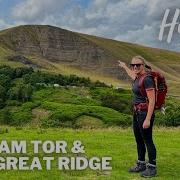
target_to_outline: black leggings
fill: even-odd
[[[152,129],[155,115],[153,113],[150,124],[150,127],[146,129],[143,129],[143,123],[146,117],[147,113],[147,111],[135,111],[133,117],[133,128],[136,141],[137,145],[138,159],[140,161],[145,161],[145,157],[146,149],[147,148],[149,160],[149,163],[153,165],[156,165],[156,150],[155,146],[153,142],[152,135]]]

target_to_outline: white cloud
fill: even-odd
[[[155,27],[154,26],[150,26],[146,25],[141,29],[139,29],[134,31],[130,30],[125,34],[116,36],[115,39],[118,40],[129,42],[140,43],[140,44],[144,44],[148,42],[149,45],[153,45],[154,41],[158,39],[154,39],[158,36],[157,35],[155,31]]]
[[[92,4],[93,4],[93,7],[97,8],[95,9],[100,9],[104,7],[104,5],[105,7],[108,2],[108,0],[94,0]]]
[[[129,6],[134,7],[138,7],[144,5],[146,5],[148,2],[148,0],[130,0],[129,2],[128,0]]]
[[[14,19],[27,22],[27,23],[32,22],[40,21],[52,14],[57,13],[58,11],[63,9],[67,1],[65,0],[25,0],[27,1],[23,1],[19,4],[18,4],[13,8],[12,15]]]
[[[1,19],[0,20],[0,30],[8,28],[13,26],[13,25],[6,22],[5,20]]]
[[[165,0],[167,1],[161,0],[149,0],[147,4],[148,8],[149,12],[148,10],[148,15],[154,16],[158,16],[157,17],[161,15],[162,15],[162,13],[166,10],[164,9],[171,8],[169,9],[176,8],[180,8],[180,4],[179,0]]]

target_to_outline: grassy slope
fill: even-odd
[[[92,97],[92,95],[90,92],[89,88],[75,87],[77,88],[69,88],[68,90],[64,88],[59,88],[55,89],[51,88],[41,90],[34,93],[33,98],[33,102],[41,102],[41,106],[40,106],[42,109],[49,110],[53,116],[54,118],[54,116],[59,119],[66,117],[66,119],[70,118],[72,119],[68,122],[71,123],[76,124],[78,118],[87,115],[87,116],[96,118],[103,122],[103,124],[106,123],[110,125],[121,124],[127,124],[127,126],[130,122],[130,116],[119,112],[113,109],[105,107],[103,107],[99,98]],[[123,93],[118,95],[123,99],[130,96],[130,94],[128,93]],[[50,119],[47,123],[55,122]],[[125,119],[128,118],[126,123]],[[90,118],[86,118],[87,120]],[[87,125],[88,127],[88,123],[87,121]]]
[[[17,105],[17,101],[7,101],[8,106],[7,108],[11,113],[12,117],[8,119],[8,122],[12,123],[19,126],[23,125],[28,126],[41,127],[41,125],[57,127],[63,126],[74,127],[80,127],[78,120],[81,121],[83,126],[91,127],[91,122],[97,124],[101,123],[102,127],[119,125],[122,126],[129,126],[131,122],[131,116],[128,114],[123,114],[129,112],[130,106],[125,107],[119,112],[113,109],[106,107],[102,106],[101,95],[116,93],[109,88],[99,88],[92,90],[86,87],[68,87],[70,88],[63,87],[57,88],[49,87],[43,89],[35,91],[34,92],[31,102],[26,102],[21,105]],[[128,103],[131,95],[128,91],[124,92],[115,94],[123,101],[121,104],[123,107],[124,101]],[[3,125],[4,119],[3,120],[4,115],[3,114],[4,110],[0,110],[0,121]],[[85,121],[81,119],[87,119]],[[83,117],[86,116],[86,118]]]
[[[131,60],[132,57],[136,55],[141,55],[146,59],[148,64],[152,66],[152,68],[159,71],[164,74],[168,81],[169,93],[171,94],[175,94],[180,95],[179,93],[179,89],[178,88],[180,84],[180,53],[165,50],[147,47],[135,44],[134,44],[107,39],[102,38],[98,37],[81,34],[83,37],[93,42],[107,50],[116,57],[121,60],[124,61],[129,64]]]
[[[112,171],[108,172],[96,171],[89,170],[77,171],[61,171],[57,169],[55,162],[53,162],[52,169],[48,171],[44,169],[41,171],[19,171],[15,170],[7,171],[1,171],[1,179],[11,179],[15,180],[22,179],[50,179],[57,180],[55,179],[81,180],[85,179],[90,180],[94,179],[95,180],[102,180],[106,179],[113,180],[117,179],[132,180],[132,179],[137,180],[141,179],[138,174],[129,174],[127,171],[128,168],[134,164],[136,157],[136,147],[135,142],[132,131],[129,129],[124,130],[116,128],[111,129],[87,130],[58,129],[32,129],[26,128],[20,129],[10,128],[6,127],[9,129],[9,133],[4,134],[0,134],[0,140],[3,140],[5,135],[8,142],[12,140],[27,140],[29,145],[31,140],[42,140],[40,141],[51,140],[53,141],[58,140],[66,140],[69,146],[71,146],[72,142],[77,139],[81,140],[85,148],[87,157],[98,156],[96,157],[111,156],[112,158]],[[154,139],[157,149],[158,157],[157,155],[158,171],[158,176],[154,179],[161,180],[176,180],[180,179],[179,168],[180,170],[180,165],[178,159],[180,159],[180,154],[179,150],[180,146],[179,141],[180,138],[179,129],[154,129]],[[32,152],[32,147],[28,145],[28,153],[23,155],[31,157],[35,156]],[[49,154],[49,156],[54,156],[56,160],[57,156],[62,156],[62,154]],[[40,157],[45,156],[42,151],[36,156]],[[14,154],[8,154],[8,156],[14,156]],[[64,156],[68,156],[65,153]]]
[[[106,39],[98,37],[86,35],[80,35],[87,39],[94,42],[100,46],[107,50],[116,57],[128,63],[131,61],[132,56],[134,56],[138,54],[142,55],[150,64],[154,65],[155,68],[159,68],[158,67],[174,76],[180,76],[180,74],[176,73],[180,71],[180,64],[179,66],[180,58],[180,53],[159,49],[142,46],[137,44],[133,44],[109,39]],[[162,66],[164,62],[166,66],[168,67],[164,66],[162,67]]]
[[[63,87],[57,88],[49,87],[39,90],[35,91],[32,98],[32,102],[28,102],[21,104],[23,105],[17,106],[17,101],[8,101],[8,108],[12,114],[10,121],[16,125],[21,126],[21,125],[33,127],[42,127],[42,125],[48,127],[75,127],[73,128],[82,127],[88,127],[88,128],[96,126],[100,128],[99,123],[103,126],[100,127],[119,126],[130,126],[132,119],[130,115],[131,113],[131,95],[130,91],[116,92],[109,88],[101,88],[91,89],[84,87],[68,87],[70,88]],[[156,125],[165,125],[170,126],[179,124],[178,115],[180,104],[180,100],[173,98],[168,98],[166,102],[166,116],[163,116],[160,112],[156,112]],[[101,100],[102,97],[106,97],[106,95],[113,95],[117,97],[119,104],[115,107],[119,106],[119,111],[115,110],[109,107],[113,106],[103,106],[103,102],[105,102]],[[108,101],[112,105],[117,101]],[[3,125],[4,121],[3,118],[1,118],[0,121]],[[1,117],[4,117],[3,113]],[[93,124],[91,127],[91,122]]]

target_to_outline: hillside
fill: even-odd
[[[67,74],[75,74],[81,76],[90,77],[93,81],[98,79],[108,84],[112,84],[116,86],[126,87],[130,87],[127,82],[128,78],[125,72],[117,66],[117,59],[119,59],[129,63],[134,55],[141,55],[146,58],[149,64],[155,69],[157,69],[165,75],[168,81],[169,89],[169,94],[180,95],[178,88],[180,84],[180,53],[164,50],[146,47],[135,44],[127,43],[78,33],[73,32],[55,27],[43,25],[27,25],[11,28],[6,30],[0,31],[0,63],[10,65],[14,67],[24,65],[31,66],[35,68],[39,68],[45,71],[49,72]]]

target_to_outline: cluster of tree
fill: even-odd
[[[70,75],[54,74],[49,74],[44,72],[38,71],[37,71],[30,74],[28,73],[22,76],[25,83],[28,84],[28,83],[34,86],[37,86],[37,84],[58,84],[61,86],[68,86],[66,85],[73,86],[77,86],[94,87],[106,87],[108,86],[104,83],[99,81],[93,82],[91,82],[90,78],[80,77],[79,77],[75,75]]]
[[[29,100],[30,100],[32,94],[33,88],[30,84],[26,84],[22,82],[24,81],[18,81],[23,75],[27,74],[31,74],[33,71],[33,69],[31,68],[22,68],[20,67],[16,68],[12,68],[8,66],[1,66],[0,69],[0,108],[3,108],[6,104],[6,100],[15,100],[25,102]]]
[[[69,75],[69,76],[58,74],[59,75],[53,74],[51,74],[39,71],[34,71],[33,68],[26,67],[22,67],[12,68],[8,66],[0,66],[0,108],[3,108],[5,105],[7,100],[15,100],[21,102],[25,102],[30,100],[34,89],[39,85],[37,84],[47,84],[49,85],[58,84],[61,86],[68,86],[66,85],[75,86],[79,86],[100,87],[104,87],[107,85],[103,83],[98,81],[94,83],[95,82],[91,82],[89,78],[79,77],[75,75]]]

